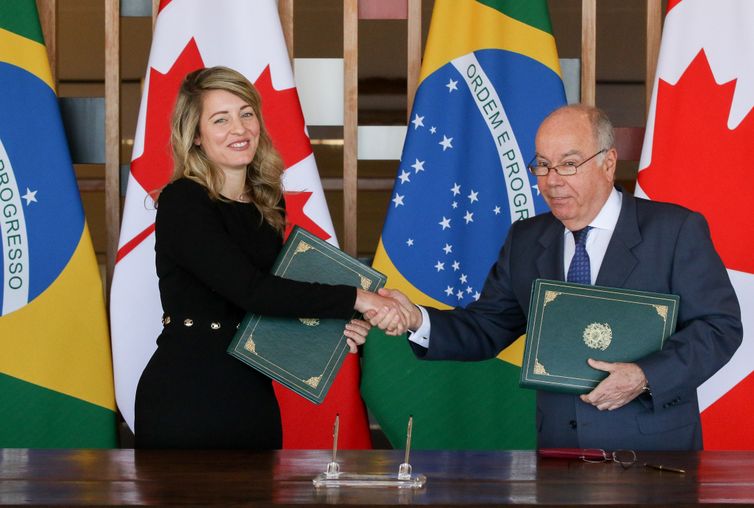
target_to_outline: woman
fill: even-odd
[[[174,162],[174,175],[159,197],[156,222],[156,265],[164,316],[164,329],[157,341],[158,347],[140,378],[136,396],[135,435],[137,447],[162,448],[233,448],[274,449],[282,447],[282,433],[279,408],[269,379],[225,352],[245,312],[276,316],[316,316],[326,318],[349,318],[355,309],[362,312],[372,309],[381,310],[380,325],[405,329],[405,320],[396,301],[351,287],[297,282],[273,276],[268,273],[282,245],[285,217],[282,184],[283,165],[267,133],[261,115],[261,100],[253,86],[242,74],[222,66],[190,72],[181,85],[172,118],[171,142]],[[364,341],[370,323],[353,319],[344,330],[352,353]]]

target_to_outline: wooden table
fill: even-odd
[[[740,503],[754,504],[754,452],[640,453],[636,465],[626,469],[615,463],[590,463],[567,459],[540,459],[531,451],[499,452],[419,451],[412,453],[411,461],[415,473],[424,473],[429,479],[422,489],[375,488],[314,488],[311,479],[323,470],[330,457],[327,451],[284,451],[265,453],[234,451],[138,451],[127,449],[103,450],[42,450],[0,449],[0,505],[128,505],[132,504],[285,506],[304,505],[383,506],[387,505],[484,506],[507,504],[548,507],[580,504],[594,506],[691,505],[728,506]],[[341,471],[360,473],[395,473],[404,455],[398,450],[374,451],[347,451],[339,453]],[[687,474],[670,473],[642,467],[644,462],[684,468]]]

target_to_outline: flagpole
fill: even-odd
[[[646,109],[649,110],[653,91],[654,81],[658,61],[662,27],[661,4],[661,0],[646,0],[647,17],[646,22],[647,39],[646,48],[646,66],[645,97]]]
[[[292,65],[293,67],[294,49],[294,9],[293,0],[278,0],[278,11],[282,27],[287,50]]]
[[[105,216],[107,236],[106,255],[106,272],[105,289],[109,299],[120,230],[120,39],[120,0],[106,0],[105,5],[105,204]]]
[[[57,36],[56,28],[57,0],[37,0],[37,7],[49,62],[52,80],[57,92],[57,61],[56,57],[57,51]]]
[[[407,41],[407,119],[410,119],[410,115],[416,90],[418,86],[421,62],[422,22],[421,0],[409,0],[408,4],[407,21],[408,28]]]
[[[344,97],[343,152],[343,213],[344,234],[343,243],[344,251],[353,256],[357,256],[357,224],[356,220],[358,183],[357,178],[357,156],[358,96],[358,4],[357,0],[344,0]]]
[[[582,26],[581,49],[581,102],[590,105],[595,105],[596,87],[596,0],[582,0]]]

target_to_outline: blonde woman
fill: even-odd
[[[226,349],[246,311],[274,316],[348,317],[357,311],[382,310],[379,324],[398,330],[405,327],[405,319],[396,301],[351,287],[296,282],[269,275],[269,271],[282,245],[285,217],[282,183],[283,164],[265,128],[261,113],[261,98],[253,86],[242,74],[222,66],[193,71],[183,80],[173,113],[171,140],[175,170],[170,182],[159,194],[156,223],[156,265],[164,316],[164,329],[157,341],[158,347],[142,375],[136,393],[135,446],[143,448],[231,448],[274,449],[282,447],[282,434],[279,410],[270,379],[227,354]],[[352,352],[364,341],[371,323],[353,319],[344,331]]]

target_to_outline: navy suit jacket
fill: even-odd
[[[643,394],[621,408],[613,411],[600,411],[573,395],[538,391],[536,420],[539,447],[568,447],[649,450],[692,450],[702,448],[701,426],[696,388],[730,359],[743,338],[739,304],[722,261],[713,246],[706,221],[701,215],[679,206],[640,199],[623,192],[621,212],[596,280],[596,285],[678,294],[680,298],[677,331],[666,342],[662,350],[635,362],[643,369],[651,388],[651,394]],[[563,257],[564,227],[550,212],[513,224],[498,258],[487,277],[481,297],[466,308],[447,311],[428,309],[431,325],[431,336],[428,350],[412,343],[415,355],[427,359],[479,360],[492,358],[525,332],[532,282],[537,278],[564,280]]]

